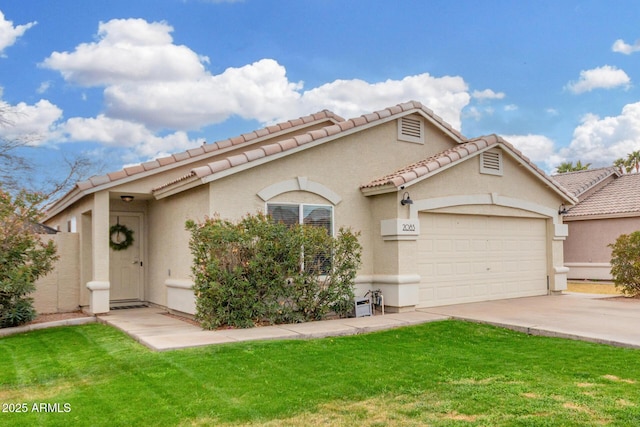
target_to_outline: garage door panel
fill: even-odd
[[[546,225],[543,219],[497,217],[443,214],[421,214],[421,235],[418,246],[418,269],[422,280],[419,292],[420,306],[430,306],[546,294]]]

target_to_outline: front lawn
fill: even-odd
[[[118,331],[99,324],[43,330],[0,339],[0,425],[85,425],[90,426],[175,425],[366,426],[539,426],[640,425],[640,351],[574,341],[532,336],[484,325],[454,321],[445,321],[363,335],[304,341],[277,341],[234,344],[158,353],[151,352]],[[20,407],[27,412],[10,413]]]

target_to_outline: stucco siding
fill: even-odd
[[[309,149],[276,160],[212,182],[210,189],[211,211],[219,214],[224,218],[238,218],[249,212],[264,212],[266,202],[258,196],[259,192],[270,185],[299,177],[321,184],[337,194],[342,200],[334,207],[335,231],[344,225],[362,233],[360,241],[363,247],[363,257],[362,274],[373,274],[373,239],[380,236],[379,222],[372,222],[371,209],[371,200],[363,195],[359,189],[360,185],[380,176],[451,147],[454,143],[430,126],[426,126],[426,143],[420,144],[398,141],[396,121],[391,122]],[[309,202],[330,204],[330,201],[313,194],[303,194],[299,192],[290,192],[278,196],[269,201],[304,203]],[[391,217],[397,216],[396,212],[390,213]]]
[[[147,231],[148,261],[146,270],[147,278],[146,299],[150,302],[164,306],[168,305],[166,298],[167,292],[165,282],[170,279],[177,280],[190,280],[191,274],[192,259],[188,245],[190,236],[185,227],[185,222],[189,219],[201,222],[209,213],[208,191],[205,185],[195,189],[164,199],[149,203],[147,219]]]
[[[79,233],[59,233],[54,235],[44,235],[40,237],[43,242],[53,241],[56,245],[59,258],[53,270],[45,276],[36,281],[36,291],[30,296],[34,298],[34,307],[38,313],[49,313],[68,312],[78,310],[80,304],[79,247]]]
[[[610,262],[611,256],[611,249],[607,246],[614,242],[622,234],[628,234],[632,232],[640,230],[640,218],[613,218],[609,219],[597,219],[586,221],[567,221],[569,229],[569,235],[565,243],[565,261],[568,263],[606,263]]]

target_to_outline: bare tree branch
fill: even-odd
[[[90,175],[90,171],[96,171],[97,165],[86,157],[80,156],[63,158],[66,174],[63,178],[51,176],[51,168],[40,167],[24,155],[25,150],[38,149],[31,144],[40,138],[35,135],[23,135],[14,139],[0,137],[0,186],[6,190],[15,193],[22,189],[40,193],[48,200],[59,196],[70,189],[75,182],[83,179]],[[14,125],[11,115],[21,114],[14,110],[7,104],[0,101],[0,128],[10,127]]]

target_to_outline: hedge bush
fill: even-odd
[[[262,324],[292,323],[323,319],[332,312],[340,316],[347,316],[353,306],[355,275],[360,264],[361,250],[357,234],[348,229],[341,229],[335,238],[329,235],[325,228],[302,225],[291,227],[281,223],[275,223],[265,214],[247,215],[236,223],[215,217],[198,224],[188,220],[186,226],[191,233],[190,248],[194,261],[192,269],[196,299],[196,318],[204,328],[211,329],[225,325],[244,328]]]
[[[32,304],[33,300],[28,295],[35,290],[35,281],[53,269],[53,263],[57,258],[55,245],[51,240],[46,244],[42,243],[36,231],[36,225],[41,216],[37,205],[44,199],[39,195],[23,191],[14,196],[0,189],[0,328],[19,326],[35,318],[36,314]]]
[[[640,231],[636,231],[628,235],[624,234],[619,236],[615,243],[607,245],[612,248],[611,271],[616,288],[619,288],[625,295],[632,296],[636,296],[640,294]]]

